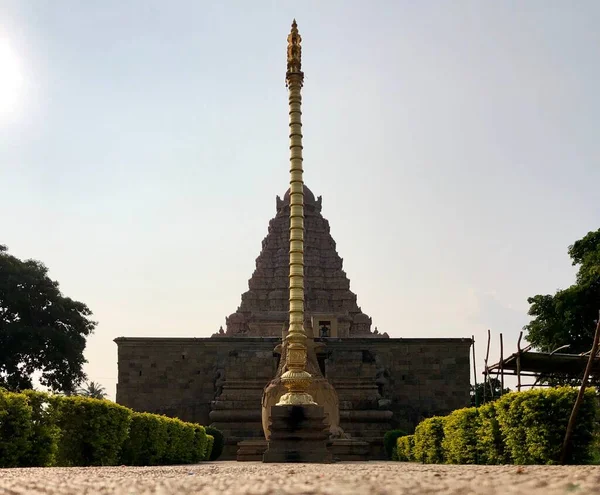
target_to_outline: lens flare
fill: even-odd
[[[8,40],[0,38],[0,118],[3,119],[6,117],[15,115],[18,110],[21,93],[24,83],[24,79],[17,54],[13,50]]]

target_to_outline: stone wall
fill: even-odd
[[[277,361],[273,354],[277,339],[212,338],[208,339],[182,338],[118,338],[118,365],[117,402],[135,410],[159,413],[206,425],[210,424],[209,415],[211,402],[222,388],[224,379],[235,380],[258,380],[267,383],[275,373]]]
[[[469,359],[470,339],[398,339],[351,338],[347,339],[328,339],[325,353],[320,357],[326,376],[339,393],[342,427],[351,427],[356,418],[353,414],[378,407],[393,410],[392,425],[410,428],[422,418],[435,414],[444,414],[469,404],[470,363]],[[228,387],[247,391],[250,396],[256,395],[256,409],[260,410],[262,386],[267,384],[275,374],[278,357],[274,350],[279,338],[224,337],[204,339],[184,338],[118,338],[118,369],[117,402],[136,410],[160,413],[208,425],[212,401]],[[252,397],[245,397],[246,405],[255,403]]]
[[[343,402],[346,398],[354,401],[353,406],[357,408],[356,388],[353,383],[358,377],[363,382],[375,381],[382,403],[389,401],[389,405],[380,404],[380,408],[387,407],[394,412],[392,426],[411,429],[425,417],[446,413],[469,405],[470,368],[470,352],[471,339],[343,339],[328,344],[327,376],[338,392],[340,399],[340,408],[345,409]],[[367,405],[359,403],[358,408]]]

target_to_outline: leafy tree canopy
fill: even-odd
[[[40,372],[40,383],[56,392],[72,393],[85,376],[82,368],[85,361],[83,354],[87,339],[97,324],[89,319],[92,314],[86,305],[63,296],[60,291],[58,282],[51,280],[47,274],[48,270],[41,262],[33,260],[22,261],[8,253],[6,246],[0,245],[0,386],[13,390],[32,388],[32,374]]]
[[[528,298],[530,306],[529,315],[533,317],[532,321],[523,328],[527,331],[527,340],[535,347],[544,351],[551,351],[561,346],[569,344],[569,348],[564,352],[579,353],[590,351],[600,308],[600,229],[589,233],[569,247],[568,252],[574,266],[579,266],[575,284],[566,289],[557,291],[554,295],[538,295]]]

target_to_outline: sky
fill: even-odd
[[[88,304],[99,324],[86,349],[86,373],[114,396],[117,377],[116,336],[209,337],[238,307],[275,209],[275,195],[284,195],[289,183],[287,96],[285,85],[286,37],[295,16],[303,39],[303,116],[305,181],[316,195],[323,195],[323,209],[361,309],[372,317],[374,326],[393,337],[474,337],[480,373],[488,327],[493,335],[490,361],[497,361],[499,332],[504,334],[505,354],[516,350],[517,333],[529,321],[527,297],[554,292],[575,282],[567,246],[599,226],[600,126],[599,1],[326,1],[202,1],[106,0],[102,2],[0,0],[0,240],[14,256],[42,260],[65,295]]]

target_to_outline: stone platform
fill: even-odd
[[[370,452],[369,443],[364,441],[353,439],[335,439],[330,441],[329,447],[334,462],[364,461],[370,459]],[[267,441],[264,439],[256,439],[243,441],[238,443],[237,458],[237,462],[262,461],[263,455],[267,448]]]

